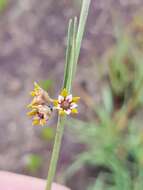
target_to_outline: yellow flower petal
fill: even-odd
[[[32,97],[36,96],[36,95],[35,91],[31,91],[30,94]]]
[[[64,110],[60,110],[59,113],[59,115],[64,116],[66,113],[65,114]]]
[[[56,108],[58,105],[58,100],[53,100],[53,103]]]
[[[61,93],[61,96],[66,97],[68,95],[68,91],[64,88]]]
[[[40,125],[44,126],[46,124],[46,120],[45,119],[41,119],[40,121]]]
[[[79,111],[75,108],[70,111],[74,114],[77,114],[78,112]]]
[[[72,102],[78,103],[77,102],[79,101],[80,97],[74,97],[72,98]]]
[[[36,105],[29,104],[31,105],[28,105],[32,107],[30,107],[33,111],[33,109],[38,110],[38,106]]]
[[[34,119],[32,123],[33,127],[35,125],[39,125],[40,123],[39,119]]]
[[[34,81],[34,86],[35,90],[39,90],[40,88],[40,86],[35,82]]]
[[[33,107],[31,103],[27,105],[27,108],[32,109],[32,107]]]
[[[38,110],[33,110],[27,113],[28,116],[32,116],[36,115],[37,111]]]

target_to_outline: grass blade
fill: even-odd
[[[66,88],[67,84],[68,73],[69,67],[70,56],[71,52],[71,47],[72,49],[71,44],[72,46],[71,41],[73,26],[73,21],[74,20],[70,19],[68,27],[67,43],[66,56],[66,60],[64,72],[64,75],[63,88]]]
[[[83,0],[81,11],[79,22],[78,31],[77,30],[76,45],[76,52],[75,59],[75,63],[73,71],[73,78],[75,74],[78,61],[81,47],[82,39],[84,34],[85,28],[86,23],[88,14],[91,1],[92,0]]]
[[[77,19],[75,16],[73,23],[73,27],[71,39],[72,40],[71,43],[72,43],[70,55],[70,60],[68,69],[67,73],[68,71],[68,75],[66,89],[70,92],[72,84],[73,76],[73,72],[75,63],[76,47],[76,39],[77,23]]]

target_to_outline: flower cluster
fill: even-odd
[[[61,93],[58,97],[58,100],[54,100],[53,103],[56,108],[57,109],[59,110],[59,114],[62,115],[68,114],[66,115],[68,115],[72,113],[76,113],[74,114],[78,113],[77,107],[79,106],[76,104],[80,98],[81,97],[72,97],[72,94],[68,95],[68,93],[66,89],[63,89]]]
[[[78,97],[72,97],[72,95],[67,93],[69,92],[65,89],[64,88],[58,97],[58,99],[54,100],[51,98],[50,97],[47,92],[40,87],[37,83],[34,83],[34,90],[30,93],[33,98],[32,102],[28,105],[28,108],[31,109],[29,113],[28,111],[28,116],[32,117],[33,119],[32,125],[46,125],[47,121],[48,121],[52,114],[53,110],[58,110],[60,115],[66,115],[64,114],[70,115],[68,114],[74,113],[74,114],[78,113],[77,108],[78,107],[77,102],[78,102],[80,98]]]
[[[26,114],[29,115],[27,116],[33,117],[33,121],[32,124],[35,125],[42,125],[42,126],[46,124],[47,120],[48,121],[52,114],[53,110],[53,109],[50,105],[53,101],[49,96],[47,92],[44,90],[35,82],[34,85],[34,89],[30,94],[33,98],[32,102],[28,105],[28,108],[32,110]]]

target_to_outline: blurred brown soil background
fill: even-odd
[[[0,98],[1,102],[0,117],[0,169],[5,170],[28,174],[30,173],[25,169],[26,156],[30,153],[34,153],[42,155],[44,163],[39,172],[35,174],[30,174],[45,178],[47,174],[48,162],[50,155],[50,151],[51,143],[46,142],[40,137],[41,128],[31,126],[31,120],[26,115],[26,106],[29,102],[29,92],[33,87],[33,82],[43,80],[49,79],[53,81],[53,85],[50,92],[53,97],[57,96],[62,83],[65,51],[65,45],[68,20],[71,16],[79,15],[79,1],[77,0],[21,0],[9,0],[7,7],[2,12],[0,16]],[[143,0],[92,0],[92,4],[90,10],[86,32],[83,43],[80,61],[74,85],[74,93],[84,98],[81,102],[81,108],[80,117],[84,119],[90,118],[90,96],[95,101],[100,101],[100,91],[102,84],[99,80],[100,77],[96,69],[99,64],[98,58],[113,42],[113,14],[116,20],[118,16],[126,24],[143,3]],[[71,136],[67,132],[64,139],[65,143],[62,149],[59,172],[65,169],[72,159],[78,148],[75,144]],[[50,127],[55,125],[54,118],[49,124]]]

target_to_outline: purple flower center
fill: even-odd
[[[70,108],[70,102],[66,100],[63,100],[61,103],[61,107],[65,110],[71,109]]]
[[[41,119],[44,119],[44,114],[42,113],[38,113],[38,117]]]

